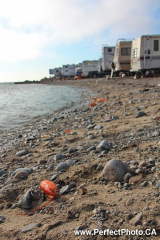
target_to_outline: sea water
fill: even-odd
[[[68,108],[74,104],[78,103],[82,100],[81,95],[81,89],[72,88],[67,86],[39,84],[24,84],[4,83],[0,83],[0,130],[8,130],[17,127],[32,121],[34,119],[42,116],[51,114],[57,110],[62,109]]]

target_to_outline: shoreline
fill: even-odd
[[[0,224],[1,237],[5,240],[14,239],[36,240],[69,239],[81,239],[74,235],[74,230],[115,229],[143,230],[148,229],[160,229],[160,222],[159,218],[160,210],[160,130],[160,109],[159,105],[160,95],[160,89],[158,85],[160,78],[150,79],[117,78],[106,82],[104,78],[96,83],[97,79],[57,81],[51,84],[84,87],[94,92],[94,97],[106,98],[106,101],[97,103],[96,107],[89,108],[90,101],[84,106],[74,108],[63,114],[58,113],[52,121],[46,120],[42,122],[42,132],[34,131],[39,126],[37,122],[30,125],[29,129],[21,133],[16,143],[9,151],[1,152],[0,171],[0,205],[1,213],[4,217]],[[102,180],[100,177],[105,166],[112,159],[119,159],[128,163],[129,169],[124,178],[116,181]],[[52,181],[59,187],[57,193],[65,197],[57,196],[50,204],[31,214],[22,216],[15,215],[15,212],[23,214],[31,211],[48,202],[43,199],[39,184],[45,179]],[[32,203],[30,209],[18,208],[17,203],[32,186],[34,191]],[[107,141],[110,147],[99,151],[98,145],[103,141]],[[101,240],[104,236],[96,235],[94,236],[83,236],[89,239]],[[27,168],[28,174],[24,171],[21,176],[15,173],[20,168]],[[29,152],[21,157],[15,154],[25,149]],[[128,239],[126,235],[121,235],[119,239]],[[159,234],[152,236],[155,240],[159,239]],[[24,226],[30,230],[23,232]],[[148,235],[143,238],[149,240]],[[60,163],[64,163],[60,169]],[[35,225],[32,229],[30,224]]]

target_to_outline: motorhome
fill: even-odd
[[[85,77],[91,77],[96,78],[98,75],[98,60],[88,61],[90,60],[86,60],[82,62],[82,75]]]
[[[144,75],[146,71],[160,72],[160,35],[144,35],[132,41],[131,56],[131,71],[134,72],[142,72]]]
[[[62,68],[62,75],[65,77],[71,77],[75,75],[75,64],[69,65],[68,63],[67,65],[63,65]]]
[[[128,41],[124,39],[118,39],[117,42],[115,49],[115,52],[113,62],[114,62],[115,72],[129,72],[131,67],[130,64],[131,53],[131,49],[132,41]]]
[[[60,75],[61,75],[62,68],[60,66],[59,68],[49,69],[49,73],[51,77],[56,77]]]

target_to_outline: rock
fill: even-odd
[[[19,171],[21,172],[17,172],[14,176],[14,178],[19,179],[27,179],[28,177],[28,172],[24,171]]]
[[[159,131],[155,131],[152,135],[154,137],[156,137],[160,135],[160,132]]]
[[[127,206],[129,206],[133,204],[134,203],[134,199],[129,198],[128,200],[127,198],[126,205]]]
[[[61,169],[65,169],[70,167],[70,164],[66,162],[65,162],[58,164],[55,170],[58,171],[63,170]]]
[[[96,130],[99,130],[103,128],[103,126],[101,125],[97,125],[93,128]]]
[[[0,169],[0,177],[6,174],[6,171],[2,169],[1,171]]]
[[[85,128],[87,129],[91,129],[95,127],[95,124],[90,124]]]
[[[36,163],[39,165],[43,165],[47,163],[47,160],[40,160]]]
[[[139,225],[141,219],[143,214],[141,211],[140,213],[135,216],[135,217],[130,220],[130,224],[134,225],[135,226]]]
[[[75,149],[71,148],[70,148],[68,152],[70,154],[75,152]]]
[[[116,115],[114,116],[112,116],[112,120],[117,120],[118,118],[118,116]]]
[[[107,150],[109,149],[109,143],[105,140],[103,140],[97,147],[96,149],[100,151]]]
[[[141,175],[135,176],[130,178],[129,180],[129,184],[134,185],[140,182],[143,178],[142,173]]]
[[[67,186],[62,187],[60,191],[60,194],[65,194],[69,192],[71,188],[71,186],[69,185],[65,185]]]
[[[2,215],[0,215],[0,220],[4,221],[5,219],[6,218]]]
[[[24,209],[28,209],[31,208],[32,201],[33,199],[32,188],[30,188],[24,195],[23,197],[22,195],[22,197],[17,204],[17,207]]]
[[[136,114],[136,118],[141,117],[145,115],[146,115],[146,113],[141,111]]]
[[[104,167],[100,164],[99,164],[96,169],[97,171],[101,171],[103,168]]]
[[[131,162],[130,160],[130,164],[137,165],[138,165],[138,162],[136,160],[132,160]]]
[[[132,176],[131,173],[126,173],[124,176],[124,181],[128,181]]]
[[[148,164],[147,163],[146,161],[142,161],[138,166],[139,167],[144,167]]]
[[[23,150],[18,152],[17,151],[16,156],[20,156],[20,157],[28,154],[28,151],[27,150]]]
[[[30,231],[37,226],[37,223],[32,223],[28,225],[22,227],[21,232],[24,233]]]
[[[159,179],[156,184],[155,187],[159,189],[160,187],[160,179]]]
[[[148,185],[148,181],[145,181],[139,184],[141,187],[144,187]]]
[[[23,171],[28,172],[26,173],[31,174],[32,170],[31,168],[19,168],[17,169],[16,169],[14,173],[19,173],[17,172]]]
[[[62,159],[65,155],[59,154],[58,154],[54,156],[54,160],[57,161]]]
[[[53,174],[55,175],[51,176],[50,181],[54,181],[57,177],[59,174]]]
[[[109,161],[105,166],[100,177],[100,179],[108,180],[111,181],[115,182],[119,182],[123,181],[124,176],[127,171],[128,173],[128,164],[125,162],[118,159],[113,159]]]

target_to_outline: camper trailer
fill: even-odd
[[[124,39],[118,39],[115,49],[114,59],[113,59],[115,70],[115,72],[129,72],[130,70],[130,65],[131,51],[131,47],[132,41],[127,41]]]
[[[59,68],[49,69],[49,73],[51,77],[56,77],[61,75],[62,68],[60,66]]]
[[[106,74],[109,73],[110,75],[111,69],[111,64],[113,61],[115,51],[115,47],[111,46],[107,46],[103,45],[102,48],[102,72],[105,72]]]
[[[82,75],[85,77],[91,77],[96,78],[98,75],[98,60],[88,61],[90,60],[85,60],[84,62],[83,60],[82,67]]]
[[[153,72],[160,72],[160,35],[144,35],[132,41],[131,56],[131,71],[134,72],[142,72],[144,75],[146,71]]]
[[[75,64],[69,65],[68,63],[67,65],[63,65],[62,68],[62,73],[63,77],[71,77],[75,75]]]

